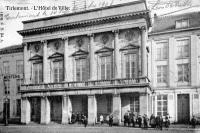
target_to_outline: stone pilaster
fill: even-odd
[[[48,124],[50,121],[50,102],[46,96],[45,97],[41,97],[41,124]]]
[[[28,49],[28,44],[26,43],[23,44],[24,48],[24,52],[23,55],[24,53],[23,59],[24,57],[24,82],[25,84],[29,84],[31,81],[30,82],[31,74],[31,62],[29,62],[30,55],[30,51]]]
[[[72,108],[71,101],[70,97],[67,95],[68,96],[63,96],[62,99],[62,124],[66,124],[70,123],[71,119]]]
[[[97,119],[97,103],[95,95],[88,95],[88,124],[90,124],[94,125],[96,123]]]
[[[113,118],[113,122],[116,124],[120,124],[121,122],[121,118],[122,120],[121,115],[121,98],[120,94],[113,94],[113,107],[112,105],[113,109],[113,114],[114,114]]]
[[[24,124],[28,124],[30,121],[31,106],[29,101],[28,98],[24,98],[24,96],[21,100],[21,123]]]
[[[69,46],[69,39],[68,37],[64,37],[62,38],[64,42],[64,81],[71,82],[69,81],[73,81],[73,70],[72,66],[73,67],[72,63],[70,59],[70,56],[73,51],[70,51]]]
[[[95,52],[94,54],[95,50],[94,38],[94,34],[89,34],[90,40],[90,80],[97,80],[97,69],[95,57]]]
[[[175,49],[176,45],[175,45],[176,43],[174,37],[170,37],[169,40],[169,44],[168,42],[169,46],[169,69],[168,67],[169,73],[169,78],[168,76],[169,86],[171,87],[175,87],[176,85],[176,77],[177,73],[175,67],[176,69],[175,62]]]
[[[142,76],[147,76],[147,53],[146,49],[147,39],[147,30],[145,26],[144,26],[142,27],[141,28],[141,60],[142,72]]]
[[[47,41],[45,40],[40,42],[43,44],[43,81],[44,83],[48,83],[48,68],[47,70],[48,65],[47,54]]]
[[[119,53],[120,46],[118,42],[119,42],[119,30],[115,30],[113,31],[114,33],[114,77],[117,78],[121,78],[121,62],[120,51]]]
[[[190,60],[191,58],[191,64],[190,62],[191,66],[190,66],[191,68],[191,86],[198,86],[198,51],[199,53],[198,48],[198,44],[199,46],[198,41],[198,36],[196,35],[191,35],[191,42],[190,46],[191,50],[190,54],[191,52],[191,56]]]
[[[139,98],[140,108],[140,115],[142,115],[147,114],[148,116],[148,94],[144,93],[141,93]]]

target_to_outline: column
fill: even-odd
[[[190,51],[191,55],[191,64],[190,62],[191,66],[191,86],[198,86],[198,50],[199,40],[197,36],[198,35],[191,35],[191,45],[190,43],[191,53]]]
[[[97,103],[95,95],[88,95],[88,124],[90,124],[94,125],[96,123],[97,119]]]
[[[114,77],[117,78],[121,78],[121,62],[120,51],[119,53],[120,46],[118,42],[119,42],[119,30],[112,31],[114,32]]]
[[[30,117],[31,110],[30,103],[27,97],[25,98],[26,97],[22,97],[21,102],[21,123],[26,124],[28,124],[30,121],[30,119],[31,115]]]
[[[89,34],[90,40],[90,80],[97,80],[97,69],[95,57],[95,53],[94,55],[95,49],[94,38],[94,34]]]
[[[144,26],[142,27],[141,28],[141,56],[142,60],[141,58],[142,62],[141,60],[142,72],[142,76],[147,76],[147,54],[146,50],[147,36],[146,27]]]
[[[50,103],[47,97],[45,96],[46,97],[41,97],[41,124],[48,124],[50,121]]]
[[[170,37],[169,40],[169,44],[168,42],[169,46],[169,70],[168,68],[169,72],[169,79],[168,77],[169,82],[169,86],[171,87],[175,87],[176,85],[176,78],[177,72],[175,68],[176,68],[175,63],[175,47],[176,47],[175,43],[176,45],[174,37]]]
[[[148,94],[144,93],[141,93],[139,98],[140,108],[140,115],[144,116],[142,115],[147,114],[149,117],[148,110]]]
[[[30,83],[31,69],[31,63],[29,61],[30,56],[30,52],[28,50],[28,44],[27,43],[23,43],[24,52],[23,55],[24,53],[23,59],[24,57],[24,82],[25,84],[29,84]]]
[[[63,96],[62,99],[62,124],[66,124],[70,123],[71,119],[72,107],[71,103],[71,99],[70,99],[69,95],[65,95],[67,96]]]
[[[45,40],[43,41],[41,41],[43,45],[43,81],[44,83],[48,83],[48,78],[47,80],[48,76],[48,68],[47,70],[48,65],[47,54],[47,41]]]
[[[114,113],[113,119],[113,123],[118,124],[118,126],[121,122],[121,118],[122,120],[121,115],[121,99],[120,94],[113,94],[113,115]]]
[[[73,68],[72,63],[70,59],[70,56],[73,51],[70,51],[69,46],[69,39],[68,37],[64,37],[62,38],[64,42],[64,81],[71,82],[69,81],[73,81],[73,75],[72,66]]]

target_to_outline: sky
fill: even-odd
[[[137,1],[135,0],[85,0],[72,0],[0,0],[0,14],[3,14],[3,20],[0,19],[0,48],[23,43],[22,42],[22,37],[16,32],[23,29],[23,26],[22,21],[27,20],[56,15],[67,13],[74,12],[73,7],[75,1],[75,3],[79,2],[79,7],[85,6],[86,4],[87,9],[95,8],[113,5],[123,3],[134,1]],[[151,10],[152,16],[156,13],[159,16],[171,15],[185,13],[189,12],[200,11],[200,0],[146,0],[147,5],[150,10]],[[3,33],[3,37],[1,37],[2,32]],[[18,7],[18,9],[15,8]]]

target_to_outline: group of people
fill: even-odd
[[[78,113],[78,111],[76,114],[72,112],[71,119],[70,123],[72,124],[76,123],[80,124],[84,124],[85,128],[86,127],[88,123],[87,116],[82,113]]]
[[[111,113],[108,117],[107,115],[106,121],[107,121],[109,126],[112,127],[113,125],[113,115]],[[101,125],[104,123],[104,118],[102,114],[100,116],[100,120],[99,118]]]
[[[146,114],[142,115],[144,116],[138,115],[138,116],[131,112],[126,112],[124,116],[124,126],[130,126],[135,127],[137,123],[140,128],[144,127],[142,128],[147,129],[148,129],[149,125],[153,128],[159,129],[162,130],[163,124],[164,124],[166,128],[169,128],[170,122],[169,118],[170,118],[168,113],[163,119],[163,117],[158,115],[159,116],[155,116],[152,114],[150,118],[150,120]]]

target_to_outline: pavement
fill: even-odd
[[[43,125],[35,123],[31,123],[27,125],[24,125],[10,124],[7,126],[2,125],[4,124],[0,124],[0,133],[44,133],[91,133],[124,133],[146,133],[144,132],[153,133],[160,133],[158,132],[167,133],[200,133],[200,125],[197,125],[197,127],[195,129],[190,126],[192,125],[176,124],[177,125],[171,124],[169,129],[163,128],[163,130],[162,131],[157,129],[148,128],[148,130],[143,129],[136,127],[136,128],[120,126],[116,126],[110,127],[106,124],[100,125],[101,124],[97,124],[94,126],[89,126],[85,128],[83,125],[75,124],[64,125],[55,123],[51,123],[47,125]]]

